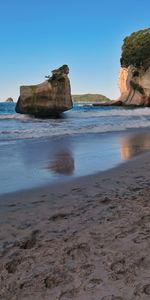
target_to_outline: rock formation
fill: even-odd
[[[8,98],[7,98],[5,102],[14,102],[12,98],[10,97]]]
[[[118,100],[113,103],[114,105],[137,106],[150,106],[150,28],[142,30],[133,33],[128,37],[124,38],[124,43],[122,47],[121,66],[119,77],[119,86],[121,95]]]
[[[132,65],[127,68],[121,68],[120,72],[119,81],[119,86],[121,95],[116,103],[116,105],[119,100],[120,104],[130,106],[128,105],[139,106],[150,106],[150,68],[149,68],[145,71],[144,69],[140,68],[136,68]]]
[[[48,79],[42,83],[37,85],[25,86],[20,86],[20,96],[17,103],[16,108],[16,112],[24,114],[30,114],[41,117],[45,117],[58,115],[63,112],[72,108],[72,104],[71,91],[70,82],[68,77],[69,69],[67,65],[63,65],[63,66],[57,69],[52,71],[52,76],[47,76]]]

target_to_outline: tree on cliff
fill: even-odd
[[[122,54],[120,62],[122,67],[127,67],[130,65],[132,65],[136,67],[143,67],[145,70],[149,68],[150,66],[150,28],[146,28],[148,29],[141,30],[133,33],[129,36],[128,36],[124,39],[124,43],[122,47]]]

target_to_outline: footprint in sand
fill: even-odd
[[[59,285],[62,281],[59,277],[49,276],[47,277],[46,277],[44,281],[45,287],[50,289],[54,288]]]
[[[34,230],[29,237],[21,241],[17,242],[16,241],[16,246],[19,246],[20,249],[29,249],[33,248],[36,244],[37,240],[37,235],[39,234],[40,230]]]
[[[38,204],[45,203],[45,200],[36,200],[38,201],[33,201],[32,204]]]
[[[112,201],[111,200],[109,197],[104,197],[101,201],[100,199],[100,203],[107,204],[108,204]]]
[[[146,285],[138,284],[135,289],[134,294],[134,296],[142,296],[142,294],[144,294],[148,296],[150,296],[150,284],[144,284]],[[147,298],[146,296],[146,299],[150,299],[150,297]]]
[[[150,234],[145,234],[144,232],[140,232],[137,237],[136,236],[133,240],[134,243],[139,244],[144,242],[145,240],[150,239]]]
[[[59,298],[59,300],[69,300],[74,298],[72,297],[75,297],[78,293],[79,290],[77,288],[73,288],[73,289],[63,292],[61,294]]]
[[[120,260],[115,262],[111,264],[111,269],[118,278],[126,273],[126,267],[125,260],[123,259]]]
[[[146,295],[150,295],[150,284],[146,284],[148,285],[145,285],[143,291]]]
[[[137,223],[138,226],[139,224],[140,228],[142,225],[142,227],[150,229],[150,215],[145,215],[141,217]]]
[[[82,273],[85,278],[89,277],[93,272],[95,267],[93,266],[95,265],[89,264],[82,264],[80,267]],[[93,283],[91,281],[91,285],[92,284],[94,284],[94,280]]]
[[[84,287],[84,290],[89,290],[89,291],[94,289],[95,291],[95,289],[100,287],[103,281],[102,279],[98,278],[94,278],[90,279],[90,280],[87,285],[87,286]]]
[[[85,191],[85,188],[80,188],[76,187],[78,188],[72,188],[71,191],[74,192],[80,192],[78,193]]]
[[[90,248],[88,244],[86,243],[79,243],[81,244],[76,244],[76,245],[68,249],[67,250],[67,255],[74,257],[78,252],[82,252],[79,254],[83,254],[81,253],[85,254],[86,257],[87,255],[87,254],[90,250]]]
[[[100,299],[102,300],[123,300],[123,298],[119,296],[109,295],[108,296],[104,296],[104,297]]]
[[[7,265],[5,267],[8,273],[15,273],[17,269],[17,266],[21,263],[21,259],[14,259],[12,260],[5,264]]]
[[[49,221],[57,221],[65,219],[67,219],[72,216],[73,216],[73,213],[60,213],[52,215],[49,219]]]

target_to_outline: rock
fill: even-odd
[[[10,97],[8,98],[7,99],[5,102],[14,102],[12,98]]]
[[[73,104],[72,103],[71,91],[70,82],[68,77],[69,69],[67,65],[63,65],[63,66],[57,69],[52,71],[52,76],[47,76],[48,79],[42,83],[37,85],[27,86],[20,86],[20,96],[17,103],[16,108],[16,113],[29,114],[34,115],[38,117],[45,117],[58,115],[63,112],[72,108]]]
[[[119,87],[121,95],[118,100],[114,102],[114,105],[135,106],[150,106],[150,28],[142,30],[132,33],[130,36],[125,38],[122,48],[121,67],[119,77]]]
[[[146,71],[141,68],[135,68],[134,66],[130,66],[127,68],[121,68],[120,72],[119,81],[119,86],[121,95],[120,96],[118,100],[123,104],[121,105],[130,106],[150,106],[150,69],[149,67]],[[135,72],[139,72],[137,76],[134,75]],[[117,103],[118,102],[114,103],[117,104]]]

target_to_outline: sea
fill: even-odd
[[[52,118],[42,119],[27,115],[19,114],[15,112],[15,103],[0,102],[0,194],[8,193],[49,183],[58,182],[80,176],[84,176],[106,170],[113,167],[142,153],[150,150],[150,108],[131,108],[94,106],[90,103],[82,103],[74,104],[73,109],[63,113],[60,118]]]
[[[144,108],[128,109],[119,107],[99,106],[92,106],[92,104],[85,103],[75,104],[72,110],[68,111],[63,114],[61,118],[53,119],[40,119],[32,117],[33,116],[19,114],[15,112],[15,103],[6,103],[0,102],[0,143],[7,141],[23,139],[30,139],[42,137],[48,137],[59,136],[72,135],[92,133],[101,133],[123,131],[130,129],[137,128],[145,128],[150,127],[150,108]]]

